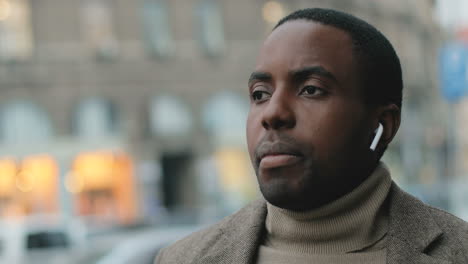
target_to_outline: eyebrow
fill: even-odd
[[[255,81],[265,81],[263,82],[271,81],[273,78],[271,74],[266,72],[253,72],[250,76],[248,81],[248,85]]]
[[[294,70],[289,73],[293,80],[299,82],[305,81],[306,80],[311,76],[316,75],[325,77],[338,83],[338,81],[334,75],[323,67],[321,66],[309,66],[311,67],[306,67],[296,70]]]
[[[290,71],[289,74],[295,82],[299,82],[304,81],[313,75],[323,76],[338,83],[338,81],[332,73],[321,66],[310,66],[306,67],[296,70]],[[248,82],[249,86],[253,81],[262,81],[267,82],[272,80],[273,78],[271,74],[266,72],[253,72],[250,76]]]

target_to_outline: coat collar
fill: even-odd
[[[236,264],[254,264],[259,245],[261,244],[265,228],[265,222],[267,210],[265,201],[262,199],[252,203],[231,217],[220,229],[220,238],[209,248],[208,252],[193,263],[207,264],[205,263]]]
[[[403,191],[394,183],[393,183],[389,193],[388,201],[390,222],[388,235],[387,260],[388,264],[406,263],[423,264],[450,264],[451,262],[434,258],[424,253],[428,246],[443,234],[443,232],[432,217],[427,206],[420,201]],[[267,211],[265,200],[258,200],[243,209],[228,220],[219,230],[220,237],[216,241],[205,254],[192,263],[250,264],[254,264],[259,245],[261,244],[265,228],[265,220]]]
[[[447,264],[452,263],[446,261],[434,258],[424,253],[429,246],[443,234],[443,232],[433,218],[427,206],[417,199],[403,191],[394,183],[393,183],[389,193],[388,201],[389,203],[389,217],[390,221],[389,226],[388,236],[387,259],[389,264],[404,263]]]

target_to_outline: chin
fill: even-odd
[[[289,181],[275,179],[266,183],[260,183],[260,189],[265,199],[271,204],[277,207],[290,210],[300,211],[304,210],[304,202],[310,200],[304,194],[306,190],[301,190],[293,187]]]
[[[303,176],[295,179],[290,177],[280,177],[265,179],[267,178],[259,177],[258,179],[260,190],[266,201],[277,207],[289,210],[298,211],[304,211],[316,209],[326,204],[334,199],[333,192],[333,187],[331,183],[319,181],[316,177],[306,177],[309,175],[301,175]]]

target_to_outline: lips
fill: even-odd
[[[256,158],[257,164],[260,169],[271,169],[289,166],[293,165],[301,160],[302,160],[303,156],[297,148],[289,144],[282,142],[278,141],[276,142],[262,142],[256,150]]]
[[[262,169],[270,169],[289,166],[293,165],[301,160],[301,157],[299,156],[287,154],[275,154],[273,155],[268,155],[263,157],[260,161],[259,167]]]

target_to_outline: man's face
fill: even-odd
[[[262,46],[255,69],[249,81],[249,89],[251,105],[247,123],[247,139],[249,152],[263,196],[271,203],[280,207],[295,210],[305,210],[315,208],[331,201],[347,193],[363,180],[371,156],[369,146],[372,140],[372,122],[370,113],[363,102],[363,91],[359,77],[358,63],[353,53],[351,37],[345,32],[333,27],[303,20],[297,20],[284,23],[272,32]]]

